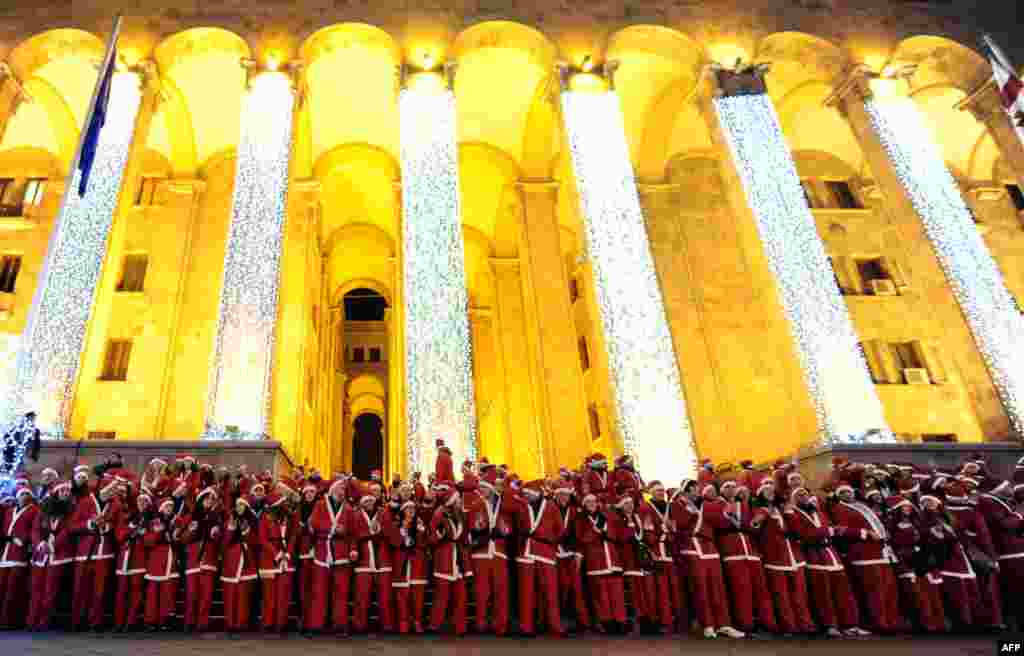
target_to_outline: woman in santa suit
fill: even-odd
[[[642,505],[640,513],[645,519],[645,529],[650,536],[653,544],[652,553],[655,569],[652,579],[654,590],[654,602],[659,614],[662,633],[669,633],[676,619],[687,616],[686,600],[680,586],[673,556],[674,551],[672,523],[670,514],[671,508],[664,485],[659,481],[652,481],[649,486],[650,498]]]
[[[206,487],[196,495],[195,506],[190,514],[181,515],[178,520],[182,529],[181,541],[185,546],[185,596],[184,629],[187,634],[193,631],[204,632],[208,629],[215,579],[219,567],[220,551],[220,533],[223,520],[220,510],[220,503],[215,487]]]
[[[552,635],[563,635],[560,618],[557,573],[557,549],[563,530],[561,515],[554,502],[545,498],[545,481],[535,480],[522,486],[522,496],[510,495],[506,499],[509,510],[515,513],[517,530],[522,538],[516,562],[518,566],[519,619],[521,632],[529,637],[535,633],[535,615],[542,607],[548,630]],[[538,601],[538,596],[543,602],[543,607]]]
[[[459,493],[448,482],[435,485],[441,502],[434,514],[429,526],[429,538],[433,548],[434,595],[430,624],[431,632],[438,632],[445,623],[449,608],[456,635],[465,635],[467,628],[466,608],[467,602],[466,580],[469,574],[466,568],[467,561],[468,533]]]
[[[586,494],[583,499],[581,513],[576,517],[575,524],[576,542],[583,555],[583,569],[594,606],[597,622],[593,627],[599,631],[619,632],[627,623],[623,584],[621,574],[622,570],[613,536],[609,536],[609,524],[606,514],[599,508],[597,496],[593,494]]]
[[[27,624],[30,629],[37,631],[47,630],[52,620],[62,582],[75,557],[75,547],[72,540],[71,525],[71,516],[75,507],[70,482],[63,482],[55,486],[52,493],[45,499],[33,527],[32,542],[35,546],[32,561],[32,576],[31,580],[32,600]]]
[[[150,631],[169,630],[168,624],[174,607],[180,574],[176,550],[179,543],[181,529],[175,527],[175,502],[171,499],[165,499],[159,503],[157,515],[146,525],[142,543],[147,551],[147,563],[145,579],[148,583],[148,587],[145,614],[145,621]]]
[[[633,603],[637,624],[646,627],[651,624],[653,613],[646,583],[647,575],[641,564],[641,545],[645,544],[645,533],[642,520],[635,512],[634,497],[628,489],[607,514],[609,525],[609,534],[613,537],[623,569],[624,586],[628,591]],[[624,629],[629,630],[628,624]]]
[[[314,562],[315,550],[315,538],[312,531],[310,522],[318,501],[318,487],[315,483],[309,482],[302,487],[301,496],[298,509],[293,516],[298,534],[297,557],[299,568],[299,590],[301,605],[301,622],[303,633],[309,633],[313,623],[313,602],[314,598],[313,589],[316,566]]]
[[[394,551],[392,586],[394,590],[399,633],[406,634],[411,630],[418,634],[423,632],[422,619],[425,587],[427,580],[427,551],[428,529],[426,525],[418,515],[416,503],[410,499],[404,502],[399,508],[398,533],[398,544]]]
[[[558,587],[560,595],[560,608],[572,607],[576,610],[577,632],[589,630],[591,626],[591,618],[583,588],[582,563],[583,557],[578,548],[575,530],[579,509],[573,502],[573,497],[576,493],[573,483],[565,478],[554,490],[554,498],[562,517],[563,533],[557,549],[558,567]]]
[[[323,498],[316,503],[310,519],[310,529],[313,534],[315,550],[314,556],[313,597],[310,623],[305,627],[308,632],[323,631],[330,605],[332,630],[343,636],[348,635],[349,619],[349,592],[351,580],[351,562],[358,557],[350,540],[349,532],[353,511],[347,500],[349,482],[345,479],[339,479],[332,483]]]
[[[968,487],[964,482],[954,481],[945,488],[945,498],[946,510],[967,552],[975,552],[987,557],[988,562],[997,563],[998,556],[994,541],[983,516],[979,511],[978,506],[968,496]],[[975,571],[979,593],[978,604],[974,614],[974,619],[977,624],[997,630],[1005,629],[1003,622],[1002,602],[998,582],[998,572],[993,568],[982,571],[980,565]]]
[[[288,519],[285,514],[286,497],[273,495],[267,498],[266,510],[258,520],[258,541],[260,548],[257,556],[258,562],[257,572],[262,588],[262,627],[265,632],[280,631],[285,627],[278,625],[278,579],[282,574],[289,555],[288,546]],[[285,601],[285,619],[287,616],[287,601]]]
[[[246,498],[239,497],[235,503],[234,512],[229,515],[221,531],[222,564],[221,579],[223,588],[225,627],[228,632],[236,632],[245,630],[249,627],[253,585],[257,577],[257,559],[254,552],[258,539],[258,520]]]
[[[886,527],[889,534],[892,547],[899,561],[895,566],[902,610],[906,617],[915,619],[920,629],[929,632],[945,632],[945,614],[942,599],[942,578],[935,567],[928,563],[928,551],[922,544],[916,508],[911,501],[901,496],[892,496],[886,500],[889,510],[886,519]]]
[[[28,581],[30,550],[33,524],[39,511],[34,502],[31,487],[25,478],[18,482],[15,493],[15,504],[0,514],[0,627],[15,628],[21,624],[28,609],[25,601]]]
[[[960,537],[952,524],[952,519],[944,511],[942,501],[937,497],[924,494],[921,498],[922,507],[920,527],[924,544],[938,553],[939,571],[943,579],[944,605],[955,630],[964,631],[969,630],[975,626],[978,595],[977,577],[963,547]]]
[[[115,604],[115,626],[120,633],[134,628],[142,605],[147,569],[146,550],[142,539],[147,527],[155,517],[155,512],[152,506],[152,499],[147,493],[141,493],[137,496],[134,511],[120,513],[115,529],[115,536],[119,547],[115,570],[118,581]]]
[[[365,633],[368,628],[369,607],[372,594],[375,588],[381,630],[389,633],[394,627],[391,602],[391,577],[392,573],[391,554],[393,545],[398,541],[391,513],[382,506],[374,488],[379,489],[379,485],[371,483],[371,488],[359,499],[359,507],[351,513],[349,534],[358,554],[355,563],[355,609],[353,619],[353,629],[359,633]]]

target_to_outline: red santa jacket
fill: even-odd
[[[988,494],[983,494],[979,496],[978,507],[988,526],[998,553],[999,560],[1007,560],[1024,558],[1024,536],[1021,531],[1024,521],[1024,515],[1016,510],[1006,501],[996,496]]]
[[[542,498],[537,505],[509,496],[509,503],[516,507],[516,524],[521,538],[520,551],[516,561],[524,564],[537,563],[555,566],[557,561],[557,552],[564,528],[560,511],[553,500]]]
[[[255,548],[258,544],[258,521],[253,518],[239,520],[237,516],[231,515],[226,520],[221,529],[222,562],[221,581],[228,583],[237,583],[257,579],[257,557]]]
[[[177,545],[174,535],[173,519],[168,519],[162,516],[157,516],[149,521],[143,536],[143,544],[147,551],[146,562],[146,580],[159,582],[179,578],[180,574],[175,551]]]
[[[613,482],[609,472],[592,469],[587,469],[583,477],[581,493],[584,497],[587,494],[594,494],[600,502],[606,503],[610,500],[614,493],[612,488]]]
[[[651,546],[651,535],[644,530],[644,521],[638,514],[634,513],[628,515],[618,510],[611,510],[606,513],[609,525],[609,535],[616,546],[616,550],[621,562],[624,576],[640,577],[644,575],[640,558],[640,543]]]
[[[105,502],[101,501],[96,493],[88,493],[79,498],[71,519],[71,528],[77,539],[75,561],[111,559],[115,557],[116,544],[113,526],[116,522],[116,516],[119,511],[120,501],[116,498]]]
[[[268,512],[263,514],[258,523],[258,540],[260,547],[258,554],[258,577],[263,578],[273,578],[282,573],[288,571],[288,561],[291,557],[293,537],[290,530],[290,517],[276,518],[272,513]]]
[[[704,520],[714,531],[715,543],[722,561],[752,560],[760,562],[761,559],[750,537],[750,521],[752,517],[749,507],[746,503],[738,500],[730,502],[722,499],[704,503]]]
[[[71,527],[71,513],[58,517],[52,517],[40,511],[36,516],[32,532],[32,542],[35,546],[32,562],[32,566],[41,567],[65,565],[74,561],[75,549]]]
[[[23,507],[13,506],[0,513],[0,559],[0,569],[11,568],[22,568],[27,567],[30,556],[33,528],[39,509],[35,504],[30,502]]]
[[[858,501],[848,502],[839,501],[831,507],[831,518],[834,524],[843,526],[849,529],[844,535],[847,548],[846,554],[849,564],[859,566],[893,564],[898,561],[895,552],[886,544],[888,533],[882,521],[874,511],[863,503]],[[882,538],[882,541],[869,540],[868,532],[873,532]]]
[[[773,506],[756,509],[750,525],[756,534],[764,568],[768,570],[794,572],[806,567],[806,562],[798,557],[799,545],[794,548],[795,536],[789,525],[790,518],[795,513],[791,510],[784,512]]]
[[[917,575],[914,566],[916,552],[923,547],[917,517],[909,517],[893,512],[886,520],[886,526],[889,536],[891,546],[897,557],[898,562],[894,565],[898,578],[916,579]],[[941,583],[941,576],[935,583]]]
[[[720,508],[716,506],[720,501],[702,503],[699,507],[688,498],[678,498],[672,505],[672,519],[676,526],[676,544],[680,554],[701,559],[716,560],[720,559],[714,537],[714,529],[712,524],[705,520],[705,514],[709,509],[713,512],[720,512]]]
[[[976,506],[966,504],[954,505],[952,498],[948,498],[946,509],[956,522],[956,529],[965,546],[972,546],[977,548],[994,560],[998,557],[995,545],[984,518]]]
[[[147,572],[146,550],[143,539],[146,526],[145,518],[140,514],[131,514],[122,511],[118,517],[115,527],[115,538],[118,544],[118,554],[116,562],[116,573],[121,576],[139,575]]]
[[[325,496],[317,501],[309,521],[310,530],[315,543],[314,563],[321,567],[328,568],[350,564],[353,547],[348,535],[352,511],[351,506],[344,502],[337,506],[329,496]]]
[[[810,571],[844,571],[844,566],[832,543],[833,538],[845,535],[846,531],[845,527],[832,525],[827,515],[815,508],[810,511],[796,506],[791,514],[786,516],[790,529],[798,538],[794,555],[800,560],[805,560]]]
[[[394,550],[393,561],[392,586],[398,588],[406,588],[411,586],[427,584],[427,565],[429,542],[429,529],[421,517],[417,515],[407,524],[402,520],[397,520],[396,529],[398,536],[398,545]]]
[[[557,547],[557,551],[556,555],[559,561],[571,558],[577,559],[581,559],[582,555],[579,550],[576,532],[576,524],[577,518],[580,514],[579,510],[570,503],[565,506],[561,506],[556,503],[555,504],[559,511],[562,519],[563,531]]]
[[[622,567],[619,560],[616,546],[613,542],[614,535],[609,535],[609,523],[605,514],[599,510],[592,515],[584,511],[579,513],[575,520],[575,528],[577,543],[582,553],[583,559],[583,566],[588,576],[596,576],[622,572]]]
[[[180,541],[185,547],[186,566],[185,575],[191,575],[206,571],[216,572],[219,568],[220,550],[220,535],[223,519],[219,513],[210,513],[200,521],[197,515],[186,514],[180,515],[175,523],[180,530]]]
[[[477,503],[472,504],[465,517],[468,524],[471,558],[490,560],[496,558],[508,560],[508,541],[514,530],[514,514],[508,510],[508,503],[503,495],[491,502],[481,497]]]
[[[963,547],[960,536],[954,528],[946,521],[944,516],[938,513],[923,512],[920,526],[923,544],[940,555],[939,573],[944,577],[949,577],[963,579],[975,579],[976,575]]]
[[[355,569],[356,573],[379,573],[392,571],[391,553],[393,544],[398,541],[391,514],[387,509],[378,509],[372,517],[363,508],[354,508],[350,516],[349,535],[358,554]]]
[[[468,532],[462,521],[453,513],[448,512],[446,507],[440,507],[434,512],[429,528],[430,543],[434,546],[433,557],[433,569],[435,577],[449,581],[457,581],[471,576],[466,566],[466,559]]]
[[[640,476],[632,469],[621,467],[616,467],[612,472],[611,476],[612,482],[612,487],[616,495],[621,496],[628,493],[632,496],[637,508],[641,504],[642,500],[641,490],[643,487],[643,482]]]
[[[671,517],[671,506],[667,501],[660,503],[652,499],[640,506],[640,513],[645,516],[645,527],[651,534],[652,546],[652,556],[656,562],[673,563],[673,535]]]

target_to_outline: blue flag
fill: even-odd
[[[105,123],[107,114],[113,75],[115,70],[116,50],[116,45],[113,49],[112,56],[108,57],[106,69],[101,72],[100,88],[97,97],[95,108],[88,124],[82,144],[78,168],[80,172],[80,179],[78,192],[79,198],[83,198],[85,194],[87,185],[93,166],[98,146],[100,133]]]

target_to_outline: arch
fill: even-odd
[[[74,158],[78,140],[79,130],[72,111],[59,91],[49,82],[39,77],[33,77],[25,82],[24,86],[26,91],[34,101],[40,103],[46,110],[59,149],[58,156],[62,166],[62,171],[67,174]]]
[[[835,108],[824,106],[824,100],[832,93],[833,85],[829,82],[813,79],[809,79],[789,90],[776,104],[780,124],[790,146],[794,151],[801,150],[809,151],[816,150],[826,151],[844,162],[855,171],[864,167],[864,157],[860,145],[848,123]]]
[[[347,22],[332,25],[319,29],[303,41],[299,49],[299,55],[308,67],[319,58],[337,51],[352,48],[378,49],[386,52],[398,66],[402,61],[402,51],[395,39],[387,32],[373,25],[355,22]]]
[[[796,73],[793,83],[798,84],[808,80],[833,81],[848,65],[850,57],[839,45],[827,39],[803,32],[793,31],[772,33],[764,38],[758,43],[755,60],[772,62],[772,71],[768,72],[771,80],[776,67],[780,62],[795,66],[786,72]],[[785,88],[792,88],[793,84],[786,84]]]
[[[389,234],[377,225],[365,222],[352,222],[335,229],[327,236],[324,242],[323,252],[330,256],[338,245],[346,241],[361,241],[367,244],[375,246],[387,257],[394,257],[396,250],[395,242]]]
[[[401,171],[399,163],[393,155],[385,149],[379,146],[364,142],[341,144],[317,157],[313,167],[313,176],[323,182],[329,173],[338,167],[350,167],[357,163],[365,163],[367,167],[373,169],[378,168],[385,171],[387,176],[394,181],[399,181],[401,177]]]
[[[667,117],[678,117],[680,110],[695,96],[699,86],[683,76],[670,84],[662,92],[652,103],[646,120],[637,162],[637,175],[641,182],[659,182],[663,179],[678,119],[672,120]],[[706,129],[702,123],[696,129]]]
[[[7,177],[36,177],[50,179],[56,179],[65,175],[62,169],[62,164],[56,154],[44,149],[28,146],[20,146],[0,151],[0,176]]]
[[[350,396],[348,402],[350,414],[354,419],[362,414],[372,414],[384,421],[386,416],[386,410],[384,398],[373,394],[361,394],[354,397]]]
[[[340,285],[331,296],[331,306],[336,307],[341,305],[346,294],[356,289],[363,288],[371,289],[383,296],[389,307],[393,306],[393,298],[390,287],[379,280],[372,278],[353,278]]]
[[[358,480],[370,480],[370,473],[375,470],[384,471],[386,440],[383,430],[385,425],[385,418],[374,411],[364,411],[357,415],[353,413],[352,466],[352,473]]]
[[[372,396],[385,399],[386,395],[385,385],[377,375],[370,373],[363,373],[352,378],[348,383],[346,394],[347,398],[356,398],[362,396]]]
[[[161,79],[162,99],[160,110],[166,125],[169,143],[171,151],[169,155],[175,177],[188,177],[195,174],[198,169],[195,135],[192,122],[184,96],[179,88],[172,79],[166,77]]]
[[[984,57],[965,45],[947,38],[933,35],[919,35],[905,39],[898,44],[889,63],[895,66],[916,65],[917,69],[911,79],[911,86],[915,89],[937,85],[951,86],[969,94],[991,76],[991,70]]]
[[[233,32],[219,27],[195,27],[174,34],[159,43],[154,51],[154,57],[162,73],[166,75],[186,59],[208,54],[234,54],[240,59],[252,57],[252,50],[244,38]]]
[[[957,86],[944,83],[935,83],[913,89],[911,96],[922,113],[932,125],[934,137],[946,160],[966,174],[971,171],[971,159],[979,142],[987,133],[987,127],[971,113],[957,109],[956,105],[966,96],[965,92]]]
[[[521,161],[522,172],[528,179],[541,180],[553,178],[554,173],[552,163],[556,160],[561,141],[561,119],[559,99],[559,86],[552,74],[538,82],[528,111],[524,128]]]
[[[11,68],[19,79],[26,81],[35,75],[38,70],[51,62],[66,58],[75,58],[85,61],[102,59],[105,50],[103,40],[94,34],[82,30],[61,28],[47,31],[29,38],[22,42],[13,49],[8,59]]]
[[[452,57],[457,60],[474,51],[487,48],[496,48],[518,50],[527,53],[531,62],[544,71],[552,70],[556,60],[557,48],[544,34],[533,28],[517,22],[501,20],[493,20],[478,23],[469,27],[458,34],[452,47]]]

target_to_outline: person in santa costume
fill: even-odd
[[[1020,591],[1024,589],[1024,513],[1015,498],[1018,492],[1024,492],[1024,482],[1012,486],[1004,480],[987,492],[981,494],[978,501],[978,510],[984,519],[991,535],[997,552],[998,572],[1006,614],[1016,619],[1018,627],[1024,626],[1024,604],[1020,600]]]
[[[211,486],[203,489],[196,495],[193,512],[180,515],[175,523],[181,530],[181,541],[185,549],[185,592],[184,629],[187,634],[193,631],[203,632],[208,631],[215,579],[220,563],[220,534],[223,521],[220,501],[216,488]]]
[[[597,495],[588,494],[583,497],[581,512],[575,521],[576,542],[583,556],[583,569],[596,615],[596,623],[592,626],[600,632],[619,633],[627,622],[622,575],[622,570],[613,536],[609,534],[609,523],[605,512],[600,508]]]
[[[31,606],[27,624],[33,631],[46,631],[52,622],[62,582],[68,570],[74,566],[75,547],[71,530],[71,518],[76,504],[72,495],[72,486],[68,481],[54,485],[52,494],[45,500],[33,526],[32,541],[33,547],[31,588],[32,592]]]
[[[77,540],[74,574],[74,585],[70,626],[72,631],[78,630],[82,621],[86,619],[94,631],[100,630],[105,620],[107,589],[113,574],[116,545],[114,528],[121,505],[115,494],[119,484],[113,477],[105,476],[96,492],[86,491],[78,499],[75,512],[71,520],[72,530]],[[88,479],[87,471],[78,470],[75,475],[78,480]]]
[[[507,633],[509,618],[509,579],[507,541],[513,530],[514,517],[510,516],[507,505],[496,491],[497,477],[497,468],[489,463],[482,463],[480,477],[477,483],[478,502],[467,505],[467,520],[469,528],[470,559],[473,572],[474,591],[476,608],[476,631],[482,634],[488,631],[488,611],[492,606],[493,630],[496,635],[503,636]]]
[[[845,554],[851,581],[857,594],[862,613],[872,629],[878,632],[894,633],[907,625],[899,610],[899,596],[894,567],[897,557],[888,543],[889,537],[881,517],[865,502],[857,499],[852,485],[844,483],[836,487],[835,500],[830,509],[831,520],[834,524],[846,527],[850,531],[844,535]]]
[[[651,497],[643,503],[639,512],[645,519],[645,529],[651,536],[653,547],[651,551],[654,567],[652,578],[653,591],[652,596],[657,609],[662,633],[669,633],[679,620],[688,615],[686,607],[687,603],[673,555],[674,551],[672,523],[671,518],[671,507],[665,486],[660,481],[654,480],[647,486]]]
[[[917,507],[909,500],[901,495],[887,498],[888,511],[885,520],[892,547],[899,561],[895,564],[902,613],[908,618],[912,618],[921,630],[929,632],[945,632],[945,614],[942,599],[942,579],[937,567],[928,564],[926,547],[922,545]]]
[[[799,552],[798,557],[806,562],[806,576],[813,615],[829,637],[862,637],[871,634],[860,627],[859,608],[843,564],[833,544],[834,540],[848,534],[850,530],[840,525],[833,525],[826,514],[819,510],[816,498],[803,486],[793,490],[792,514],[787,515],[788,525],[797,538]]]
[[[28,610],[27,597],[29,577],[29,561],[31,553],[32,531],[39,510],[35,503],[32,491],[27,479],[19,478],[15,487],[15,502],[11,507],[0,513],[0,627],[9,628],[17,628],[21,626]]]
[[[418,634],[424,633],[422,622],[427,576],[428,543],[429,538],[427,525],[418,515],[416,503],[410,499],[401,504],[397,521],[398,545],[394,552],[392,583],[395,595],[395,602],[399,633],[404,635],[412,631]]]
[[[541,480],[534,480],[522,486],[521,495],[508,495],[509,510],[514,510],[516,527],[521,539],[517,561],[520,632],[528,636],[535,635],[536,615],[538,611],[546,618],[547,630],[553,635],[563,636],[559,608],[557,557],[557,548],[564,530],[561,514],[554,502],[545,498],[545,483]]]
[[[740,483],[736,480],[725,480],[720,483],[720,501],[705,505],[704,516],[714,530],[716,543],[727,583],[732,618],[739,630],[749,633],[759,628],[775,634],[778,630],[772,599],[768,588],[761,558],[750,534],[752,515],[750,504],[739,497]],[[763,476],[748,475],[740,479],[758,488]]]
[[[943,580],[943,593],[946,611],[952,621],[955,630],[965,631],[975,626],[979,594],[976,575],[964,548],[959,535],[952,525],[952,519],[944,510],[942,500],[932,495],[924,495],[921,500],[922,504],[920,526],[924,543],[939,554],[940,570]]]
[[[615,467],[611,476],[613,493],[619,497],[629,493],[634,499],[634,507],[639,508],[643,502],[642,491],[645,487],[642,479],[636,471],[632,456],[624,454],[615,459]]]
[[[292,561],[296,537],[291,529],[291,518],[288,506],[289,501],[286,495],[268,497],[267,510],[259,520],[258,529],[259,555],[258,574],[262,588],[262,624],[264,631],[282,633],[287,629],[288,609],[291,600],[292,574],[294,567]]]
[[[149,522],[143,535],[143,544],[147,552],[147,562],[145,578],[148,583],[145,611],[145,621],[149,631],[168,630],[170,619],[174,609],[180,571],[176,550],[179,543],[180,530],[174,527],[175,511],[175,502],[168,498],[159,503],[157,515]]]
[[[967,486],[959,482],[952,482],[945,490],[945,508],[955,527],[965,550],[968,555],[979,554],[978,562],[972,562],[977,577],[978,595],[978,603],[974,613],[974,619],[978,625],[997,630],[1004,630],[1002,604],[998,579],[998,554],[987,524],[976,503],[972,503],[968,496]],[[983,570],[986,565],[991,565],[991,569]]]
[[[627,490],[618,500],[607,514],[610,526],[609,533],[613,535],[623,569],[624,585],[632,601],[638,629],[650,630],[656,620],[656,615],[651,597],[654,592],[653,587],[647,584],[653,582],[644,568],[642,551],[649,551],[651,534],[645,531],[643,519],[635,512],[634,499],[631,491]]]
[[[312,605],[309,622],[303,626],[307,633],[323,631],[328,611],[331,611],[331,629],[341,635],[347,635],[349,628],[349,593],[352,572],[351,564],[358,556],[349,537],[349,527],[352,522],[352,508],[348,504],[348,480],[343,478],[332,483],[321,500],[316,502],[309,520],[310,529],[314,542]]]
[[[383,508],[377,495],[380,490],[379,484],[371,484],[359,500],[359,507],[352,512],[349,533],[358,554],[355,564],[355,605],[352,628],[359,633],[365,633],[368,628],[369,607],[372,594],[375,590],[381,630],[388,632],[394,629],[391,600],[392,548],[397,541],[393,518],[387,509]]]
[[[313,613],[313,592],[314,578],[316,566],[313,561],[315,556],[315,539],[311,529],[310,522],[318,500],[318,485],[308,480],[301,485],[301,494],[298,507],[293,516],[298,534],[297,553],[297,559],[301,608],[300,613],[300,621],[303,633],[309,634]]]
[[[147,568],[147,556],[143,538],[146,528],[156,515],[152,506],[152,497],[143,492],[137,496],[134,510],[130,512],[123,512],[118,515],[115,536],[119,546],[115,572],[118,583],[116,592],[114,621],[118,631],[123,632],[134,629],[142,606]]]
[[[430,621],[430,631],[439,632],[444,624],[451,606],[451,617],[456,635],[465,635],[467,628],[467,601],[466,578],[470,575],[466,568],[467,559],[468,537],[464,514],[461,507],[461,497],[453,485],[447,482],[439,482],[434,485],[440,504],[434,513],[429,526],[429,537],[433,547],[434,598]]]
[[[560,595],[560,608],[565,609],[569,607],[573,608],[576,621],[577,632],[584,632],[591,628],[591,616],[584,592],[583,582],[582,555],[579,550],[576,538],[576,525],[580,510],[572,503],[573,497],[576,493],[571,477],[563,476],[554,491],[554,498],[562,518],[563,532],[557,548],[558,574],[558,587]]]
[[[581,494],[594,494],[603,506],[611,501],[614,494],[612,482],[608,469],[608,460],[602,453],[595,453],[587,459],[585,464],[586,468],[581,487]]]
[[[254,582],[257,578],[257,558],[254,552],[258,541],[258,519],[252,509],[250,502],[242,496],[235,501],[233,512],[229,514],[221,531],[222,564],[221,579],[223,590],[225,630],[231,633],[247,630],[249,625]]]

